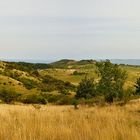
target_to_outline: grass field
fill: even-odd
[[[51,76],[64,81],[68,81],[76,85],[78,85],[78,83],[85,77],[84,73],[83,75],[73,75],[73,72],[76,71],[85,73],[90,77],[95,78],[93,79],[97,79],[99,78],[96,72],[97,71],[95,65],[93,64],[91,65],[83,65],[82,67],[78,66],[76,68],[76,66],[70,69],[51,69],[41,70],[40,73],[42,75],[51,75]],[[130,66],[121,66],[121,68],[127,72],[128,77],[126,81],[126,86],[129,87],[134,87],[134,85],[138,77],[139,79],[140,75],[140,67]]]
[[[39,109],[35,109],[32,105],[26,106],[28,105],[0,105],[0,122],[1,126],[0,131],[0,139],[3,140],[133,140],[140,140],[140,101],[135,102],[122,107],[113,105],[112,106],[98,107],[81,107],[77,110],[74,110],[73,106],[43,106]]]

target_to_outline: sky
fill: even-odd
[[[140,7],[139,9],[140,1],[138,0],[1,0],[0,3],[0,59],[37,60],[55,60],[67,58],[68,59],[140,59],[140,54],[139,56],[140,48]]]

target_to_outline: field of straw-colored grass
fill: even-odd
[[[73,106],[43,106],[39,109],[35,109],[32,105],[26,106],[28,105],[0,105],[0,140],[140,140],[140,103],[136,103],[127,105],[122,107],[118,106],[94,107],[82,107],[78,110],[74,110]]]

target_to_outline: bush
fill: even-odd
[[[47,99],[49,103],[56,103],[61,97],[61,95],[47,95],[49,96],[45,98]]]
[[[24,100],[23,98],[23,103],[24,103],[31,104],[29,103],[36,104],[46,104],[47,102],[45,98],[41,95],[35,94],[29,94],[31,95],[27,95],[25,98]]]
[[[80,82],[78,87],[77,90],[76,94],[76,98],[83,98],[87,99],[93,97],[95,97],[96,94],[95,83],[93,79],[88,79],[86,76],[85,79],[84,79]]]
[[[140,78],[138,78],[135,84],[136,92],[135,93],[136,95],[140,95]]]
[[[42,82],[44,86],[40,86],[40,88],[43,92],[43,90],[52,91],[58,90],[59,91],[66,90],[64,89],[74,91],[75,90],[75,86],[69,82],[65,82],[61,80],[59,80],[48,75],[44,76],[46,77],[42,77],[43,81]],[[45,87],[46,85],[46,89]]]
[[[50,94],[44,94],[44,96],[47,100],[50,104],[51,103],[59,105],[73,105],[73,100],[74,98],[70,96],[61,94],[54,95]]]
[[[70,94],[69,90],[65,89],[61,89],[60,92],[61,94],[66,95],[70,95]]]
[[[23,83],[26,88],[30,90],[31,89],[36,88],[38,85],[36,81],[29,79],[25,78],[21,78],[19,81]]]
[[[105,101],[108,103],[113,103],[114,99],[114,95],[110,93],[108,94],[106,94],[105,97]]]
[[[73,75],[77,76],[75,75],[85,75],[87,73],[75,71],[74,70]]]
[[[68,96],[62,96],[56,103],[56,104],[61,105],[72,105],[72,98]]]
[[[4,102],[8,104],[12,102],[16,101],[21,94],[16,93],[14,89],[7,89],[3,88],[0,92],[0,99]]]
[[[128,89],[124,91],[124,94],[123,99],[124,103],[127,103],[131,98],[134,93],[134,89],[130,88],[128,88]]]

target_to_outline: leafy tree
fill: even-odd
[[[77,87],[76,98],[83,98],[87,99],[95,96],[96,95],[95,91],[96,93],[95,87],[95,83],[93,79],[90,79],[86,77],[79,83],[78,89]]]
[[[126,72],[121,69],[117,64],[113,64],[108,60],[104,61],[106,62],[100,62],[96,63],[96,65],[98,69],[98,73],[101,79],[100,80],[98,84],[98,87],[97,87],[99,94],[104,95],[106,101],[111,103],[112,101],[113,103],[113,99],[116,98],[120,100],[123,98],[123,93],[124,95],[123,88],[124,84],[127,77],[127,76]]]

